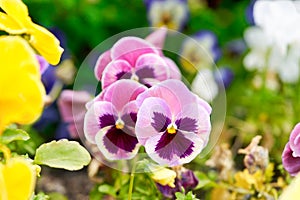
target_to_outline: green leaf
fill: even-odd
[[[186,195],[182,193],[178,192],[175,193],[176,199],[177,200],[200,200],[191,192],[193,191],[191,191],[186,194]]]
[[[101,193],[110,195],[114,197],[116,197],[116,190],[113,186],[106,184],[102,185],[101,184],[98,188],[98,191]]]
[[[23,130],[19,129],[7,128],[0,137],[0,143],[6,144],[10,143],[14,141],[20,140],[25,141],[29,139],[30,139],[30,137],[28,133]]]
[[[48,194],[50,198],[50,200],[68,200],[68,198],[62,194],[55,192]]]
[[[32,197],[32,200],[50,200],[50,197],[42,192],[41,192],[37,194]]]
[[[89,164],[89,163],[91,159],[90,155],[87,150],[83,147],[77,142],[73,141],[69,141],[65,139],[58,141],[53,141],[49,143],[43,144],[37,149],[36,154],[34,160],[35,163],[41,165],[46,165],[55,168],[60,168],[68,170],[78,170]]]

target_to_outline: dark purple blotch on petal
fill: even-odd
[[[131,72],[127,72],[124,71],[120,72],[117,74],[116,75],[117,80],[126,79],[131,79],[132,73]]]
[[[137,113],[135,113],[131,112],[133,113],[124,114],[121,118],[123,122],[124,122],[126,126],[133,127],[135,127],[135,124],[137,120]]]
[[[195,188],[198,184],[199,182],[198,178],[197,178],[192,170],[187,170],[181,173],[181,178],[180,182],[183,187],[187,190]]]
[[[151,124],[154,129],[158,132],[164,132],[167,128],[170,123],[171,123],[171,119],[170,119],[166,116],[164,114],[157,112],[153,112],[154,116],[152,117],[153,121]]]
[[[121,149],[124,150],[128,152],[132,152],[135,148],[138,142],[137,138],[131,135],[133,135],[134,134],[129,134],[128,135],[129,131],[128,129],[118,129],[114,126],[107,131],[107,132],[103,139],[103,142],[105,146],[110,153],[112,153],[116,154],[120,148]]]
[[[140,80],[146,78],[155,78],[154,69],[150,67],[144,67],[142,68],[138,70],[137,70],[135,74],[139,77]]]
[[[188,156],[193,152],[194,144],[193,142],[184,137],[184,134],[179,131],[178,131],[174,134],[170,134],[166,132],[162,135],[155,148],[155,150],[161,158],[165,159],[172,160],[174,155],[176,155],[181,158],[184,158]]]
[[[184,131],[197,133],[198,128],[197,127],[197,123],[196,119],[188,118],[190,117],[186,117],[181,119],[176,120],[175,124],[177,125],[178,129]]]
[[[115,124],[117,117],[113,115],[109,114],[105,114],[99,117],[99,127],[100,129],[105,127],[115,125]]]

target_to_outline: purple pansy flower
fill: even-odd
[[[210,118],[211,108],[207,103],[189,91],[187,87],[180,81],[173,79],[159,83],[138,96],[137,103],[140,108],[137,115],[137,120],[135,129],[138,140],[141,144],[145,146],[146,151],[150,158],[162,165],[175,166],[190,162],[192,160],[198,155],[207,144],[211,128]]]
[[[116,81],[122,79],[131,79],[139,82],[149,87],[156,83],[170,78],[179,79],[181,78],[181,74],[176,64],[170,59],[163,56],[162,49],[163,44],[167,33],[167,29],[162,28],[149,35],[145,40],[137,37],[125,37],[116,42],[111,49],[101,54],[96,64],[95,73],[96,78],[102,82],[102,88],[104,89]]]
[[[84,125],[84,132],[88,141],[97,145],[102,154],[109,160],[130,159],[135,156],[139,148],[138,141],[136,137],[134,129],[136,121],[138,108],[135,100],[138,95],[146,90],[146,87],[132,80],[120,80],[111,85],[99,95],[101,100],[97,101],[93,101],[87,106],[88,110],[85,116]]]
[[[149,20],[151,26],[156,27],[160,27],[165,26],[170,29],[176,30],[180,30],[183,28],[187,21],[189,16],[189,11],[188,7],[187,0],[146,0],[145,2],[147,9],[148,20]]]
[[[291,133],[289,140],[289,141],[286,145],[282,155],[282,160],[284,168],[293,176],[295,176],[299,173],[300,169],[300,123],[298,123],[294,128]]]
[[[214,78],[217,84],[222,87],[223,85],[226,88],[228,88],[232,81],[234,77],[233,71],[228,67],[223,66],[225,67],[220,67],[218,70],[214,71]]]

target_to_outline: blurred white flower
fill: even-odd
[[[212,70],[208,69],[201,69],[203,70],[199,70],[198,74],[196,76],[191,85],[191,90],[200,97],[209,102],[211,102],[217,95],[219,91],[219,89],[214,77]]]
[[[244,38],[250,50],[248,54],[245,57],[243,62],[246,69],[251,70],[265,71],[277,74],[283,83],[293,83],[298,82],[300,70],[299,66],[300,56],[300,26],[296,25],[300,22],[300,1],[294,1],[288,0],[282,1],[260,0],[255,3],[254,8],[254,19],[256,26],[247,29],[244,34]]]

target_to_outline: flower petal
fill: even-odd
[[[145,38],[146,42],[147,41],[153,45],[158,49],[156,50],[159,50],[161,56],[163,55],[162,52],[163,47],[164,45],[165,39],[167,35],[168,29],[166,27],[162,27],[158,29],[157,29],[152,33]]]
[[[95,137],[97,133],[97,132],[106,127],[110,128],[110,127],[115,125],[115,121],[117,120],[118,116],[117,112],[114,106],[109,102],[99,101],[101,102],[96,102],[90,107],[85,115],[84,122],[84,132],[85,136],[89,142],[94,143],[95,143]]]
[[[0,30],[2,30],[8,33],[13,34],[21,34],[26,32],[26,29],[17,23],[14,19],[7,15],[1,12],[0,13]]]
[[[97,61],[94,71],[95,75],[98,81],[99,80],[100,82],[102,75],[102,74],[106,66],[112,61],[111,57],[111,53],[110,50],[108,50],[101,54]]]
[[[102,85],[102,89],[104,89],[108,87],[110,85],[118,80],[123,79],[130,79],[132,75],[131,70],[132,68],[128,62],[124,60],[115,60],[117,61],[113,61],[104,69],[101,81]]]
[[[166,102],[162,99],[154,97],[150,97],[146,99],[145,100],[139,110],[137,116],[137,120],[135,129],[137,137],[139,141],[143,146],[149,138],[157,135],[161,135],[163,134],[159,132],[164,128],[167,121],[172,118],[171,112]]]
[[[169,69],[170,77],[168,78],[172,79],[176,79],[181,80],[181,73],[178,67],[175,62],[171,59],[167,57],[163,57],[163,58],[167,65]]]
[[[99,149],[108,160],[112,160],[129,159],[133,158],[137,153],[139,147],[137,138],[135,137],[134,132],[133,130],[128,129],[122,130],[124,129],[118,129],[114,127],[112,127],[106,131],[102,129],[97,133],[96,138],[96,142]]]
[[[51,33],[46,29],[38,25],[34,24],[33,23],[28,31],[31,35],[30,40],[31,45],[52,65],[57,65],[59,62],[64,49],[59,46],[60,43],[58,39]]]
[[[0,134],[2,131],[3,127],[11,123],[29,124],[35,121],[41,114],[44,104],[45,89],[40,80],[41,77],[38,62],[32,49],[25,40],[17,36],[0,36],[0,46],[5,47],[0,49],[0,93],[5,95],[0,96]]]
[[[293,156],[293,152],[290,146],[290,143],[287,143],[283,151],[282,156],[282,162],[285,169],[285,170],[289,172],[291,176],[296,176],[300,171],[300,157],[295,157]]]
[[[106,101],[110,102],[114,105],[118,112],[121,112],[126,104],[136,99],[138,95],[145,91],[147,88],[144,86],[140,84],[135,81],[129,80],[120,80],[109,86],[106,91],[105,89],[105,93],[103,96],[103,100]]]
[[[291,133],[289,141],[290,148],[291,148],[293,152],[293,156],[296,157],[300,157],[300,123],[298,123],[294,128]]]
[[[10,17],[17,23],[21,26],[24,27],[31,23],[32,23],[30,18],[29,15],[27,6],[20,0],[0,0],[0,7],[4,10],[6,14]]]
[[[140,80],[142,79],[151,78],[156,79],[162,81],[168,79],[170,75],[169,76],[169,71],[167,65],[161,57],[155,54],[143,54],[137,59],[135,68],[136,70],[136,74],[139,78]],[[153,73],[147,73],[150,69],[152,72]],[[147,69],[149,70],[144,70]]]
[[[145,149],[150,158],[151,158],[155,161],[161,165],[175,166],[180,165],[187,163],[191,161],[201,152],[204,147],[203,141],[194,133],[182,133],[179,131],[175,134],[171,134],[165,133],[162,135],[157,135],[149,138],[145,145]]]
[[[157,97],[161,98],[166,101],[166,103],[171,109],[172,107],[172,114],[177,115],[177,113],[181,112],[183,107],[186,105],[190,104],[194,104],[196,102],[196,98],[181,81],[173,79],[169,80],[167,80],[160,83],[147,90],[147,91],[138,96],[137,101],[138,105],[140,106],[146,98],[151,97]]]
[[[114,45],[111,49],[111,57],[113,60],[122,59],[126,60],[131,66],[135,66],[135,63],[138,57],[144,54],[149,53],[159,54],[155,47],[146,41],[140,38],[134,37],[124,37],[114,44]]]
[[[134,128],[137,120],[137,113],[139,109],[136,103],[136,101],[132,101],[125,105],[122,111],[121,118],[125,124],[125,126],[129,127]]]

